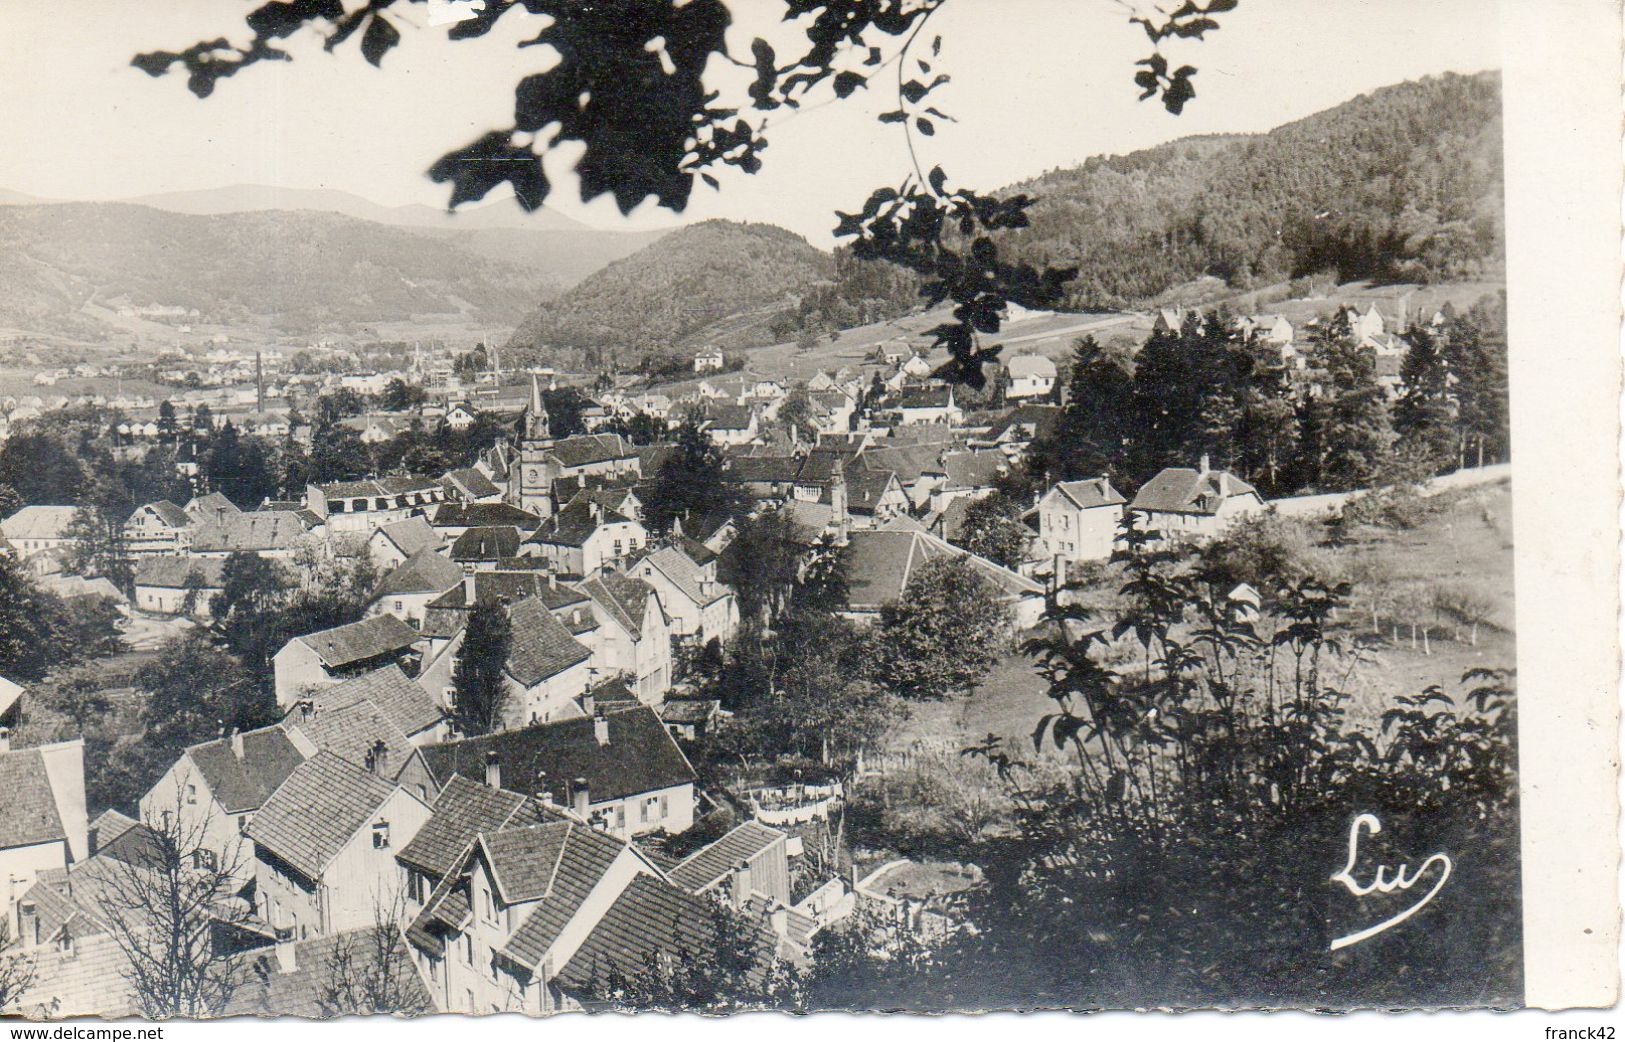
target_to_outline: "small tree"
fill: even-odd
[[[9,922],[0,919],[0,1017],[16,1010],[23,995],[33,987],[38,978],[35,962],[30,956],[16,949],[10,934]]]
[[[102,909],[113,938],[127,962],[126,974],[142,1016],[153,1019],[176,1017],[199,1018],[219,1014],[236,986],[237,964],[227,947],[216,943],[216,930],[241,926],[249,919],[250,909],[238,896],[246,858],[239,842],[217,851],[205,843],[205,818],[186,815],[179,786],[173,805],[143,814],[143,825],[151,832],[142,856],[130,861],[104,859],[96,871],[101,875]]]
[[[483,735],[498,729],[501,725],[509,695],[505,670],[511,644],[511,626],[505,606],[496,602],[475,604],[471,612],[453,673],[454,694],[452,716],[455,726],[465,736]]]
[[[954,538],[955,544],[972,553],[1014,570],[1027,559],[1027,550],[1035,533],[1019,520],[1020,504],[999,493],[976,500],[967,508],[959,531]]]
[[[375,901],[373,926],[359,935],[353,932],[338,939],[329,956],[326,975],[319,985],[316,1001],[324,1017],[382,1014],[422,1015],[433,1011],[420,984],[414,988],[416,970],[411,963],[399,924],[405,919],[404,903],[398,896],[391,902]]]
[[[908,698],[938,699],[971,689],[984,678],[1008,645],[1011,631],[1010,613],[998,599],[997,590],[967,557],[944,557],[919,565],[900,599],[882,607],[877,642],[877,675],[882,683]]]
[[[680,427],[677,438],[677,449],[662,465],[644,501],[645,522],[652,531],[664,533],[670,529],[673,521],[695,514],[704,515],[720,510],[738,508],[741,504],[741,495],[723,480],[723,456],[697,422],[691,419]]]

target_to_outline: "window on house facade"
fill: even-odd
[[[218,867],[218,858],[214,851],[204,848],[199,848],[193,852],[193,868],[202,871],[215,871]]]
[[[489,979],[495,983],[498,979],[498,958],[496,949],[494,946],[489,949],[488,972]]]
[[[68,955],[72,955],[74,948],[74,940],[71,931],[65,927],[60,933],[57,944],[59,952]]]
[[[485,901],[485,917],[488,922],[495,924],[498,920],[498,913],[497,902],[493,890],[487,889],[483,893]]]
[[[197,790],[195,784],[188,783],[187,788],[186,801],[187,805],[196,805],[197,801]]]
[[[240,835],[246,834],[246,830],[249,822],[249,816],[245,814],[237,816],[237,830]]]
[[[466,932],[463,935],[464,945],[463,960],[465,964],[471,967],[474,965],[474,945],[472,933]],[[472,993],[470,993],[470,1006],[472,1009]]]
[[[624,830],[626,826],[626,812],[624,803],[616,806],[616,827],[620,830]]]
[[[374,849],[388,849],[390,845],[390,827],[388,821],[382,821],[372,824],[372,840]]]

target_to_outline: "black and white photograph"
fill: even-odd
[[[1616,395],[1616,348],[1564,337],[1565,305],[1508,279],[1541,264],[1518,250],[1507,10],[1489,0],[8,0],[0,10],[0,1019],[145,1021],[596,1012],[1512,1009],[1616,1002],[1617,964],[1566,998],[1533,987],[1528,898],[1595,908],[1595,877],[1530,889],[1531,780],[1519,664],[1541,655],[1525,711],[1565,707],[1607,739],[1557,801],[1595,811],[1594,855],[1614,872],[1617,687],[1580,680],[1583,661],[1608,666],[1617,603],[1578,603],[1547,543],[1617,573],[1617,414],[1561,450],[1601,462],[1602,483],[1522,455],[1524,431],[1581,432],[1580,410],[1519,375],[1590,351]],[[1555,943],[1617,940],[1616,905]],[[1570,497],[1568,527],[1513,519]],[[1539,620],[1556,602],[1604,633]]]

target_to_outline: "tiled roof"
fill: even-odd
[[[421,550],[439,547],[441,540],[439,535],[422,516],[414,516],[404,520],[381,526],[376,530],[375,534],[381,535],[395,545],[403,555],[409,556]]]
[[[414,553],[387,574],[373,593],[373,600],[405,594],[441,593],[460,583],[463,575],[462,569],[454,562],[430,548],[424,548]]]
[[[727,403],[711,402],[706,405],[701,414],[706,425],[712,429],[731,430],[748,430],[755,414],[751,407]]]
[[[1165,468],[1141,488],[1130,505],[1132,510],[1156,513],[1181,513],[1213,515],[1228,498],[1249,495],[1258,496],[1255,488],[1225,471],[1200,472],[1189,468]]]
[[[733,591],[722,583],[710,583],[708,587],[704,585],[704,571],[682,551],[674,547],[661,547],[647,556],[642,562],[662,573],[688,600],[702,607],[723,599]]]
[[[67,832],[57,810],[57,803],[42,754],[36,748],[0,753],[0,792],[6,795],[0,802],[0,849],[67,839]]]
[[[1042,594],[1042,587],[1028,579],[983,558],[970,554],[933,535],[916,531],[874,530],[857,530],[850,533],[846,557],[846,569],[849,607],[858,611],[876,611],[883,605],[901,597],[915,569],[927,561],[947,556],[968,558],[982,576],[990,581],[1007,598]]]
[[[565,466],[575,468],[634,456],[630,444],[617,434],[593,434],[573,436],[556,441],[547,451]]]
[[[879,507],[885,495],[897,481],[895,474],[889,470],[873,470],[857,469],[845,474],[848,511],[872,513]],[[819,502],[833,504],[832,485],[826,482],[821,489]]]
[[[1077,507],[1083,509],[1124,504],[1126,500],[1111,484],[1108,478],[1100,478],[1058,483],[1055,487],[1059,493]]]
[[[380,944],[373,925],[300,942],[294,948],[294,968],[284,972],[275,953],[260,952],[243,955],[235,968],[237,982],[219,1016],[283,1016],[317,1018],[333,1017],[338,1012],[322,1007],[324,990],[340,971],[335,964],[347,963],[357,975],[383,972],[374,953]],[[389,990],[406,1007],[393,1012],[419,1015],[434,1012],[435,1005],[396,928],[389,926],[394,955],[382,964],[395,980]],[[369,978],[365,985],[380,984]]]
[[[502,601],[512,604],[531,597],[538,598],[563,620],[574,635],[595,628],[590,612],[581,612],[585,619],[578,625],[570,623],[571,607],[585,605],[588,599],[584,593],[571,586],[556,583],[550,575],[534,571],[492,571],[475,573],[472,577],[475,603]],[[471,606],[465,584],[458,584],[428,603],[422,633],[437,637],[452,637],[465,623]]]
[[[653,589],[643,580],[617,573],[610,574],[582,582],[581,587],[596,603],[600,604],[631,637],[635,641],[641,638],[649,596]]]
[[[134,585],[171,589],[183,589],[195,581],[200,588],[217,589],[222,587],[225,558],[195,558],[172,556],[152,556],[139,559],[136,565]]]
[[[577,640],[540,597],[530,597],[509,608],[511,637],[506,670],[512,678],[525,687],[531,687],[591,658],[591,651]]]
[[[26,539],[54,539],[66,537],[79,508],[73,506],[26,505],[0,522],[0,534],[9,540]]]
[[[315,880],[396,789],[391,782],[347,762],[331,752],[321,751],[294,771],[273,794],[248,825],[246,835],[311,880]]]
[[[594,514],[594,504],[580,500],[570,503],[542,525],[528,541],[575,547],[583,547],[593,533],[605,524],[626,523],[632,520],[616,511],[598,508],[596,518]]]
[[[718,560],[719,555],[700,541],[687,535],[680,534],[673,537],[673,545],[677,547],[697,565],[704,566],[714,563]]]
[[[223,738],[193,745],[187,749],[187,755],[216,799],[228,813],[235,814],[257,810],[305,758],[279,725],[241,733],[242,755],[238,757],[231,738]]]
[[[214,522],[220,513],[231,515],[241,513],[240,509],[222,494],[216,492],[193,498],[185,505],[184,512],[198,522]]]
[[[455,561],[492,561],[517,555],[521,540],[519,529],[509,526],[470,527],[456,539],[450,550],[451,558]]]
[[[945,408],[952,404],[951,387],[929,387],[913,390],[903,395],[898,407],[904,409]]]
[[[614,970],[632,976],[643,970],[649,957],[662,954],[675,957],[682,952],[694,953],[709,950],[716,942],[712,927],[714,908],[710,902],[647,874],[635,876],[586,937],[556,978],[560,986],[594,998]]]
[[[419,637],[418,633],[394,616],[385,614],[371,617],[349,624],[294,638],[310,647],[328,668],[337,668],[408,649]]]
[[[306,521],[293,511],[253,511],[228,515],[222,523],[204,522],[199,524],[192,538],[191,546],[194,552],[253,552],[295,548],[302,542],[307,533]]]
[[[446,480],[456,486],[461,493],[476,498],[480,498],[499,494],[500,489],[481,472],[474,467],[454,469],[445,475]]]
[[[801,468],[802,461],[792,456],[775,455],[771,456],[733,455],[729,459],[722,475],[724,480],[733,482],[787,484],[794,482]]]
[[[432,522],[435,527],[481,527],[497,525],[508,525],[528,531],[533,529],[542,521],[538,515],[506,503],[476,503],[470,504],[446,503],[438,506],[433,515]]]
[[[1033,404],[1026,404],[1011,410],[992,426],[984,440],[997,442],[1006,434],[1026,436],[1022,428],[1029,426],[1033,428],[1035,436],[1046,434],[1062,414],[1060,408],[1056,406]]]
[[[358,701],[339,709],[318,710],[307,715],[297,709],[286,718],[287,727],[303,734],[318,750],[334,754],[355,767],[368,771],[380,742],[387,755],[379,774],[392,781],[397,778],[414,751],[414,747],[400,729],[394,726],[376,704],[369,701]]]
[[[142,509],[149,509],[167,525],[176,528],[183,528],[190,524],[191,520],[182,507],[166,499],[146,504]]]
[[[432,696],[418,683],[405,675],[398,665],[390,665],[349,679],[337,685],[318,689],[311,697],[324,710],[339,710],[361,702],[370,702],[377,706],[393,727],[405,735],[413,735],[438,723],[442,717],[442,712]]]
[[[1009,460],[1001,451],[983,451],[953,452],[945,454],[942,463],[942,470],[947,478],[946,487],[950,489],[979,489],[993,487],[999,476],[1009,471]]]
[[[640,462],[639,472],[646,477],[651,477],[658,474],[666,459],[677,451],[676,445],[663,443],[643,446],[635,446],[633,450]]]
[[[669,871],[668,876],[674,884],[695,893],[700,893],[715,885],[743,861],[748,861],[785,837],[784,833],[752,820],[748,820],[705,847],[700,848]]]
[[[856,460],[856,466],[863,469],[888,469],[896,473],[902,483],[916,482],[925,471],[935,468],[940,454],[939,448],[934,445],[903,445],[899,446],[876,448],[867,450]]]
[[[546,789],[563,799],[563,787],[579,777],[587,782],[590,800],[596,803],[669,788],[695,781],[694,770],[653,709],[642,707],[603,715],[609,736],[606,744],[597,741],[593,719],[580,718],[537,725],[464,740],[420,747],[434,777],[442,783],[456,774],[479,780],[484,778],[487,752],[496,752],[505,788],[536,794]]]
[[[501,829],[518,819],[529,819],[534,815],[523,813],[532,802],[522,794],[485,785],[481,780],[455,775],[450,779],[434,802],[431,816],[397,856],[404,863],[422,869],[438,879],[453,871],[477,834]]]
[[[627,845],[603,832],[572,822],[556,822],[521,830],[507,830],[483,838],[489,846],[499,846],[503,853],[492,852],[504,898],[511,892],[541,898],[512,935],[502,953],[511,960],[534,970]],[[510,833],[523,833],[509,840]],[[510,883],[509,875],[518,877]]]

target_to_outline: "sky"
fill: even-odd
[[[53,199],[101,200],[246,183],[341,190],[384,204],[444,205],[449,192],[422,173],[441,155],[512,119],[512,85],[553,60],[547,49],[513,46],[544,23],[516,10],[486,39],[449,42],[425,5],[399,5],[403,41],[376,70],[361,59],[355,39],[330,56],[315,37],[292,44],[293,62],[260,64],[218,84],[206,101],[191,96],[179,74],[155,80],[129,65],[131,55],[222,35],[243,43],[248,0],[4,0],[0,13],[0,127],[5,131],[0,188]],[[1386,85],[1443,71],[1472,72],[1501,66],[1496,0],[1243,0],[1203,42],[1178,41],[1164,49],[1173,63],[1198,65],[1197,97],[1178,118],[1137,97],[1132,64],[1150,48],[1120,0],[952,0],[932,20],[944,43],[938,66],[954,78],[932,98],[958,120],[919,143],[923,166],[942,164],[954,182],[986,191],[1100,154],[1121,154],[1191,134],[1262,132]],[[564,153],[549,157],[550,208],[596,228],[641,230],[715,217],[776,223],[829,247],[834,210],[857,208],[874,186],[897,183],[911,167],[901,130],[873,118],[895,104],[895,94],[876,90],[774,119],[759,175],[720,170],[721,191],[700,187],[682,216],[646,204],[624,219],[608,197],[582,205]],[[774,0],[729,0],[736,16],[729,45],[747,58],[752,35],[784,33]]]

